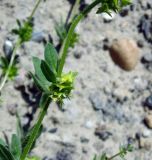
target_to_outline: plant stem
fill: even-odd
[[[120,152],[118,153],[107,159],[107,160],[111,160],[120,155],[122,153]]]
[[[78,13],[79,6],[80,2],[80,0],[75,0],[75,2],[71,12],[71,15],[69,19],[69,22],[73,22],[72,21]]]
[[[30,15],[28,21],[29,19],[29,23],[30,22],[36,11],[38,7],[42,0],[37,0],[37,1]]]
[[[33,143],[35,140],[37,136],[43,120],[47,112],[47,110],[51,101],[51,100],[49,97],[45,105],[46,106],[41,107],[41,108],[38,119],[34,127],[30,137],[26,145],[20,158],[20,160],[25,160],[25,159],[27,156],[33,144]]]
[[[21,44],[21,40],[19,38],[18,41],[17,41],[13,50],[13,52],[11,56],[10,62],[7,70],[5,74],[3,79],[0,84],[0,93],[5,84],[7,80],[12,66],[16,55],[16,51],[20,45]]]
[[[17,49],[20,47],[21,43],[21,41],[19,37],[18,39],[13,50],[13,52],[11,56],[10,62],[7,70],[5,74],[3,79],[2,80],[0,84],[0,93],[5,84],[7,80],[12,66],[15,58]],[[39,5],[42,0],[37,0],[37,1],[28,19],[28,22],[30,22],[36,11]]]
[[[94,7],[100,3],[101,3],[101,0],[96,0],[93,2],[82,11],[73,21],[68,32],[66,39],[64,41],[60,51],[60,60],[58,70],[58,76],[62,76],[61,75],[65,61],[67,54],[67,50],[68,50],[71,38],[73,35],[75,29],[78,24],[82,18],[84,18]]]

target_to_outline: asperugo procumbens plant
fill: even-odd
[[[64,24],[62,17],[60,21],[61,22],[56,22],[55,28],[57,35],[59,38],[59,46],[63,46],[62,45],[68,33],[68,31],[73,20],[79,13],[80,1],[82,0],[75,0],[75,1],[68,15],[65,23]],[[74,30],[73,35],[71,38],[69,46],[70,47],[74,48],[75,44],[79,41],[79,34],[75,31]]]
[[[31,73],[35,83],[40,90],[41,90],[42,94],[39,105],[40,107],[40,111],[37,122],[33,127],[31,131],[28,135],[28,137],[24,146],[18,142],[17,138],[12,138],[12,143],[13,152],[9,146],[2,142],[0,144],[0,160],[29,160],[29,153],[33,146],[42,126],[42,122],[47,112],[47,110],[52,100],[58,103],[62,106],[62,104],[66,98],[70,98],[71,92],[74,88],[74,81],[76,77],[77,73],[71,71],[67,73],[63,73],[63,69],[68,51],[69,46],[76,27],[81,20],[95,7],[99,5],[97,12],[98,14],[104,12],[108,13],[110,15],[112,11],[118,12],[125,6],[130,4],[130,0],[94,0],[91,4],[86,7],[81,13],[72,20],[71,24],[65,39],[64,40],[61,48],[59,54],[52,44],[47,44],[45,48],[44,56],[43,60],[33,56],[33,62],[35,70],[35,73]],[[109,157],[104,153],[99,157],[95,156],[93,160],[111,160],[118,156],[123,158],[127,153],[132,151],[132,146],[129,144],[126,146],[121,147],[118,153],[110,157]],[[36,160],[36,158],[31,158],[30,160]],[[21,32],[16,32],[19,33]]]
[[[17,29],[13,29],[12,32],[13,33],[19,36],[16,43],[13,49],[13,53],[12,51],[11,57],[1,57],[0,60],[0,66],[2,70],[2,73],[0,83],[0,92],[1,92],[5,84],[8,79],[13,79],[17,74],[17,69],[18,69],[16,65],[16,52],[17,50],[21,45],[23,43],[30,40],[32,36],[33,28],[33,24],[32,20],[35,13],[39,5],[42,0],[37,0],[36,4],[33,9],[29,17],[22,23],[18,20],[17,21],[18,28]]]

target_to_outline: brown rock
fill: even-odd
[[[112,44],[110,48],[110,54],[114,62],[118,65],[123,69],[129,71],[134,69],[137,63],[139,54],[139,48],[137,46],[136,42],[134,40],[126,38],[123,39],[115,40]]]
[[[146,125],[147,125],[148,128],[152,129],[152,115],[147,115],[144,120]]]

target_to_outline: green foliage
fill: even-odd
[[[56,23],[55,29],[57,34],[58,35],[60,44],[63,44],[63,42],[67,36],[68,31],[70,26],[70,24],[67,26],[64,24],[62,20],[61,19],[60,23]],[[75,32],[74,32],[72,36],[71,35],[71,39],[70,42],[69,47],[74,48],[75,44],[79,41],[79,34]]]
[[[19,138],[20,137],[15,134],[14,135],[13,133],[11,142],[10,146],[10,150],[12,154],[15,158],[17,160],[19,160],[22,150],[21,145],[21,139]]]
[[[24,160],[40,160],[40,158],[35,156],[33,157],[28,157]]]
[[[101,0],[101,7],[98,8],[97,13],[101,13],[105,12],[109,14],[110,15],[111,15],[111,11],[113,11],[117,13],[118,12],[124,7],[130,4],[131,4],[130,0]]]
[[[52,44],[47,44],[45,48],[45,53],[44,54],[45,60],[50,67],[51,69],[54,73],[55,75],[56,73],[58,61],[58,54],[56,50],[53,46]]]
[[[108,160],[107,155],[106,157],[106,153],[103,153],[102,155],[98,157],[96,154],[93,159],[94,160]]]
[[[9,66],[9,62],[8,58],[4,57],[1,57],[0,60],[0,66],[2,70],[2,76],[4,76],[8,70]],[[17,62],[15,59],[14,62],[9,71],[8,78],[8,79],[13,80],[16,75],[17,77],[18,71]]]
[[[41,60],[35,57],[33,58],[33,62],[35,70],[35,75],[32,74],[33,80],[34,78],[35,83],[38,87],[43,93],[43,95],[41,99],[41,102],[40,107],[42,103],[43,104],[45,98],[46,100],[48,96],[49,97],[54,101],[59,103],[62,104],[64,99],[69,98],[72,90],[74,88],[73,85],[76,75],[76,73],[70,72],[66,74],[62,74],[60,77],[57,75],[58,61],[58,54],[56,50],[53,46],[52,44],[47,44],[45,48],[45,52],[44,54],[45,60]]]
[[[116,154],[108,158],[109,157],[105,154],[107,153],[104,153],[100,156],[95,155],[93,159],[94,160],[111,160],[117,157],[119,157],[123,159],[124,159],[128,152],[132,152],[133,150],[133,146],[130,144],[126,145],[128,146],[124,146],[120,147],[119,152]]]
[[[132,152],[133,150],[133,146],[130,144],[126,145],[128,146],[124,146],[120,147],[119,151],[120,149],[119,154],[120,152],[119,156],[122,158],[124,158],[127,154],[128,152]]]
[[[11,152],[9,151],[8,147],[4,146],[5,145],[0,144],[0,160],[16,160],[13,156]]]
[[[27,133],[24,132],[22,127],[21,124],[20,119],[17,113],[17,134],[13,134],[11,138],[11,142],[7,144],[6,142],[1,139],[0,140],[0,160],[20,160],[20,155],[21,157],[22,152],[28,141],[29,137],[30,137],[34,127],[30,129]],[[37,157],[27,157],[26,160],[41,160]],[[37,136],[37,138],[39,137],[42,131],[42,126],[41,126]],[[35,147],[35,140],[33,144],[33,145],[30,151]]]
[[[30,19],[30,21],[28,20],[23,23],[23,25],[18,19],[17,21],[18,29],[13,29],[12,32],[13,33],[19,36],[19,37],[21,41],[21,43],[28,41],[31,39],[33,30],[33,25],[31,21]]]

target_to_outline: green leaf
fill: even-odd
[[[18,114],[18,112],[16,113],[17,123],[16,129],[17,131],[17,135],[21,140],[24,136],[24,131],[21,124],[21,120]]]
[[[35,70],[35,73],[38,79],[44,84],[50,84],[50,83],[47,79],[43,72],[42,71],[41,66],[42,62],[43,61],[36,57],[33,57],[33,62]]]
[[[24,149],[27,144],[32,133],[35,126],[33,126],[27,134],[22,141],[22,148],[24,151]],[[33,143],[32,147],[31,147],[30,151],[35,147],[35,143],[37,139],[41,134],[43,127],[43,126],[42,124],[39,130],[36,138],[34,142]]]
[[[40,100],[39,105],[41,107],[42,107],[46,105],[49,98],[48,94],[44,93],[43,92]]]
[[[49,67],[47,63],[43,60],[41,62],[41,69],[47,80],[51,82],[56,82],[56,78],[54,74]]]
[[[46,83],[40,80],[34,75],[31,73],[30,74],[32,77],[36,85],[40,90],[45,92],[49,92],[49,84],[52,85],[50,84],[52,83],[47,84],[49,83]]]
[[[0,144],[4,146],[7,146],[5,142],[4,143],[3,139],[0,138]]]
[[[52,44],[48,43],[45,48],[45,55],[44,53],[45,60],[52,69],[54,73],[56,73],[58,60],[58,54],[56,50]]]
[[[8,149],[8,148],[4,146],[1,144],[0,145],[0,160],[15,160],[15,159],[11,153]]]
[[[131,1],[129,0],[122,0],[121,3],[121,7],[123,7],[131,4]]]
[[[15,134],[12,135],[11,144],[11,149],[10,147],[11,152],[15,158],[17,160],[19,160],[22,150],[21,145],[21,139]]]

